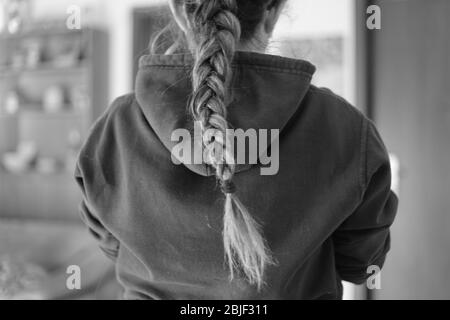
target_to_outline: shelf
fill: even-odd
[[[82,30],[75,29],[71,30],[67,28],[59,27],[55,28],[54,26],[50,26],[47,28],[40,27],[24,31],[13,34],[5,33],[7,32],[0,33],[0,40],[21,40],[25,38],[50,37],[55,36],[80,35],[90,30],[91,29],[80,29]]]
[[[81,141],[83,141],[94,119],[101,115],[108,104],[109,71],[108,44],[108,34],[104,30],[88,28],[80,30],[67,30],[63,23],[58,25],[33,26],[34,30],[29,30],[13,35],[0,33],[0,96],[6,97],[9,91],[17,92],[20,98],[20,110],[13,115],[0,114],[0,153],[14,152],[21,142],[34,142],[41,158],[53,158],[65,163],[71,160],[76,132],[80,134]],[[0,218],[73,221],[78,219],[78,208],[82,195],[73,176],[75,164],[71,163],[57,171],[49,173],[41,172],[33,168],[20,173],[9,172],[0,164]],[[29,67],[25,64],[27,55],[24,54],[23,64],[17,63],[15,68],[9,64],[17,48],[26,47],[28,40],[42,42],[47,51],[41,56],[46,59],[33,67]],[[47,88],[57,86],[63,88],[65,101],[79,99],[83,109],[62,103],[65,108],[53,113],[43,111],[42,104]],[[61,40],[70,44],[73,40],[78,49],[78,41],[83,54],[82,59],[65,57],[65,51],[57,46]],[[65,63],[69,66],[58,66],[58,61]]]
[[[77,118],[81,118],[87,114],[86,112],[75,110],[70,107],[64,107],[64,109],[60,111],[54,112],[49,112],[42,110],[23,109],[18,111],[18,113],[14,116],[20,117],[22,116],[38,118],[71,118],[69,117]]]
[[[71,66],[64,67],[54,66],[50,64],[44,64],[40,66],[33,68],[25,68],[15,69],[11,67],[6,67],[4,66],[0,67],[0,78],[18,76],[22,74],[33,74],[43,76],[50,74],[56,74],[67,73],[71,76],[73,76],[73,73],[80,73],[87,72],[88,69],[85,63],[82,64]]]
[[[11,172],[4,169],[0,167],[0,176],[4,176],[6,178],[8,177],[20,179],[37,178],[60,179],[74,179],[73,177],[74,173],[68,170],[69,169],[65,170],[64,169],[60,170],[50,173],[43,173],[32,169],[18,173],[19,172]]]

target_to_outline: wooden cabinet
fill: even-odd
[[[26,169],[20,172],[10,172],[0,164],[0,270],[10,270],[10,275],[3,273],[0,282],[0,298],[21,297],[27,299],[113,299],[118,297],[119,288],[115,279],[113,266],[101,252],[79,217],[78,210],[81,199],[81,193],[73,177],[75,159],[80,146],[93,122],[107,108],[109,83],[108,62],[108,38],[105,32],[94,29],[72,30],[61,28],[42,28],[38,25],[28,31],[12,35],[0,34],[0,159],[7,153],[14,152],[22,142],[31,142],[35,147],[38,155]],[[67,268],[72,265],[79,266],[81,271],[81,290],[71,290],[66,286]],[[55,170],[43,172],[38,170],[37,161],[42,158],[53,159],[60,164]],[[14,112],[8,111],[7,101],[12,91],[19,109]],[[30,43],[39,48],[37,52],[28,52]],[[27,281],[28,277],[33,277],[33,289]],[[46,97],[49,90],[54,92]]]
[[[73,178],[73,160],[92,123],[106,109],[108,102],[108,38],[106,32],[94,29],[71,30],[61,27],[50,28],[37,25],[27,31],[12,35],[0,34],[0,114],[0,159],[7,152],[13,152],[21,142],[32,142],[37,150],[37,157],[53,158],[59,165],[54,172],[46,173],[38,172],[32,164],[28,170],[18,173],[8,172],[4,166],[0,165],[0,217],[17,218],[37,218],[78,220],[77,209],[80,198],[80,193]],[[12,114],[8,114],[7,100],[12,91],[17,97],[20,109]],[[60,102],[48,93],[56,87],[57,93],[61,92]]]

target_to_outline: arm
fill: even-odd
[[[93,237],[98,241],[100,249],[104,252],[106,256],[114,262],[117,257],[120,244],[118,240],[107,230],[99,219],[95,212],[96,211],[94,207],[90,205],[89,197],[83,176],[83,172],[81,168],[80,162],[78,162],[75,171],[75,178],[81,190],[83,195],[83,199],[80,205],[80,213],[82,221],[85,223]]]
[[[365,126],[362,163],[362,178],[363,196],[360,204],[353,214],[343,222],[333,235],[333,242],[335,247],[336,269],[343,280],[359,284],[363,283],[368,277],[367,268],[372,265],[376,265],[381,269],[384,263],[386,255],[390,248],[390,234],[389,229],[395,217],[398,202],[397,198],[390,188],[391,180],[389,157],[381,138],[373,124],[369,120]]]

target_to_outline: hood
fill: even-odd
[[[253,129],[277,129],[282,133],[286,125],[298,109],[310,86],[311,79],[316,67],[306,61],[286,58],[264,54],[245,52],[237,52],[232,65],[233,69],[233,79],[231,86],[232,100],[227,109],[227,117],[231,128],[244,130]],[[170,140],[175,129],[186,129],[192,132],[194,127],[192,119],[188,112],[187,104],[192,91],[191,74],[193,59],[190,54],[176,54],[174,55],[150,55],[142,56],[140,60],[135,89],[136,98],[146,119],[164,146],[170,151],[180,142]],[[204,164],[196,164],[184,163],[184,165],[197,174],[208,176],[213,174],[211,168]],[[252,164],[243,164],[235,166],[237,173],[250,168]]]

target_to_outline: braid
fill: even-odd
[[[240,37],[240,26],[239,21],[233,11],[236,10],[233,0],[211,0],[202,2],[196,9],[194,13],[194,31],[196,44],[194,53],[195,57],[195,62],[193,70],[193,88],[194,92],[190,107],[194,120],[199,122],[204,133],[203,141],[207,151],[206,161],[217,169],[217,178],[221,181],[230,181],[234,173],[234,165],[220,158],[229,156],[225,141],[219,137],[225,137],[228,124],[226,117],[227,110],[225,102],[227,86],[231,77],[231,62],[234,55],[236,44]],[[225,153],[217,152],[222,149]],[[209,130],[210,134],[205,134]]]
[[[227,134],[228,125],[227,118],[227,90],[232,77],[231,65],[241,33],[241,28],[237,13],[237,7],[236,0],[200,0],[186,5],[193,5],[191,24],[193,47],[195,61],[192,74],[193,92],[189,107],[194,120],[199,123],[201,127],[205,152],[204,156],[206,163],[214,168],[218,181],[225,196],[224,223],[223,236],[225,255],[230,271],[231,280],[236,269],[241,268],[250,283],[255,284],[260,288],[263,283],[263,275],[265,267],[272,262],[271,256],[264,239],[260,232],[260,227],[248,212],[235,194],[236,188],[232,181],[235,171],[234,157],[231,148],[230,138]]]

